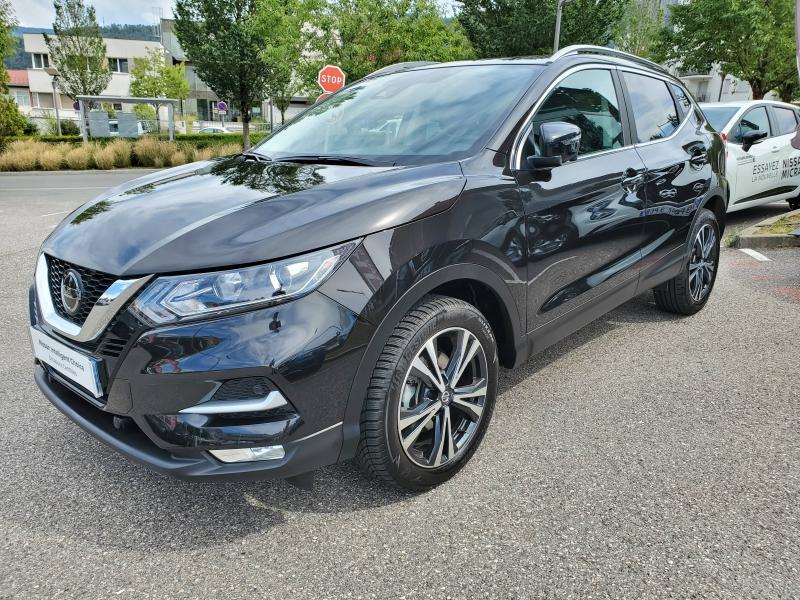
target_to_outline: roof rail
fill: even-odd
[[[365,79],[373,77],[412,69],[430,65],[437,64],[437,61],[410,61],[406,62],[395,63],[377,70],[364,77]]]
[[[652,61],[627,52],[612,48],[594,45],[572,45],[559,50],[550,57],[551,62],[569,55],[574,55],[582,53],[589,54],[595,54],[621,58],[638,63],[667,74],[671,74],[664,66]]]

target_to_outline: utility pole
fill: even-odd
[[[53,101],[55,112],[57,128],[57,135],[61,137],[62,133],[59,109],[59,96],[57,90],[57,84],[59,72],[55,67],[49,67],[45,70],[51,77],[53,93]]]
[[[556,22],[555,26],[554,43],[554,53],[558,51],[559,47],[560,34],[563,6],[573,1],[574,0],[558,0],[557,3]]]

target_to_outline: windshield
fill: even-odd
[[[359,81],[308,110],[252,150],[274,160],[303,155],[314,156],[360,158],[380,164],[417,164],[465,158],[478,151],[543,68],[539,65],[516,65],[455,66],[403,72]]]
[[[739,107],[720,106],[716,107],[702,107],[703,112],[711,126],[717,131],[722,131],[739,109]]]

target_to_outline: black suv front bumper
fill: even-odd
[[[102,378],[105,396],[93,399],[45,365],[37,363],[35,380],[50,401],[77,424],[119,452],[155,470],[181,478],[287,478],[339,461],[342,444],[343,419],[352,379],[374,328],[322,293],[316,292],[278,306],[206,321],[135,331],[117,359],[104,359]],[[224,382],[254,377],[267,381],[288,401],[281,409],[262,413],[212,415],[185,413],[181,410],[204,404]],[[284,458],[247,462],[221,462],[209,450],[256,447],[282,445]],[[31,294],[31,321],[35,327],[74,349],[103,359],[95,350],[67,340],[50,329],[38,313]],[[115,428],[114,417],[124,417],[128,427]]]

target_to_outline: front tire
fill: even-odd
[[[655,300],[658,307],[665,311],[683,315],[692,315],[701,310],[707,302],[714,285],[719,264],[720,246],[719,228],[714,212],[702,208],[689,237],[688,257],[679,275],[654,289]]]
[[[473,455],[485,433],[493,411],[499,370],[496,343],[491,327],[477,308],[461,300],[431,295],[424,298],[404,316],[394,329],[374,368],[361,418],[361,432],[356,459],[365,473],[390,484],[412,490],[423,490],[439,484],[454,476]]]

